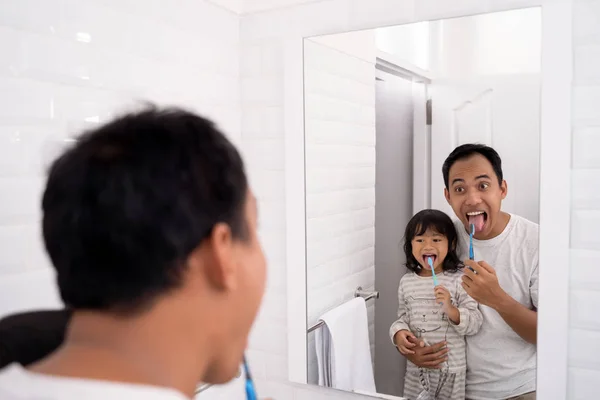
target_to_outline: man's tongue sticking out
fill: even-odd
[[[481,214],[473,215],[468,215],[469,225],[473,224],[475,227],[475,232],[480,232],[482,231],[484,227],[485,221],[484,213],[479,213]]]

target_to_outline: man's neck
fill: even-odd
[[[509,213],[504,212],[500,211],[498,220],[495,224],[489,236],[485,238],[479,239],[477,240],[490,240],[502,234],[510,222],[511,216]]]
[[[176,390],[190,398],[193,397],[199,377],[203,376],[206,365],[201,365],[197,355],[202,353],[202,349],[193,347],[198,343],[197,339],[181,337],[172,338],[172,332],[180,332],[183,337],[186,331],[184,326],[173,318],[157,323],[161,316],[149,315],[128,319],[92,312],[76,312],[73,316],[64,344],[50,357],[31,367],[32,371],[51,375],[101,380],[113,382],[156,386]],[[182,329],[174,329],[179,324]]]

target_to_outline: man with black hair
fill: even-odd
[[[230,380],[237,374],[247,343],[247,338],[261,301],[265,283],[265,260],[257,234],[257,204],[248,184],[242,160],[237,150],[210,121],[184,110],[151,108],[135,113],[127,114],[85,134],[51,166],[42,202],[44,243],[56,271],[59,290],[65,304],[72,312],[63,344],[48,357],[25,368],[16,362],[0,371],[0,399],[91,400],[122,399],[180,400],[193,398],[198,382],[219,384]]]
[[[479,144],[465,144],[456,148],[445,160],[442,170],[445,185],[444,193],[457,218],[455,223],[459,236],[459,256],[465,260],[463,287],[468,294],[479,302],[484,318],[482,327],[478,334],[467,337],[467,376],[466,397],[473,400],[535,399],[536,377],[536,346],[538,298],[539,226],[524,218],[501,210],[502,200],[507,196],[508,186],[503,176],[501,158],[493,148]],[[424,367],[436,368],[445,360],[447,351],[442,343],[421,347],[415,342],[415,354],[406,356],[411,362]],[[472,224],[475,229],[473,243],[476,260],[469,260],[469,233]]]

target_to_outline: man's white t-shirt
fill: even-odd
[[[476,335],[466,337],[467,349],[467,379],[466,394],[468,399],[477,400],[493,400],[506,399],[536,390],[536,346],[527,342],[515,333],[496,311],[486,306],[480,305],[480,309],[483,315],[483,325]],[[509,223],[500,235],[490,240],[473,240],[475,260],[484,260],[495,269],[501,288],[517,301],[530,309],[538,306],[539,226],[524,218],[512,214]],[[461,260],[468,259],[469,237],[461,221],[455,221],[459,239],[458,254]]]
[[[188,400],[190,399],[179,392],[172,389],[142,385],[137,385],[97,380],[59,377],[30,372],[17,364],[13,364],[0,370],[0,400],[7,400]]]

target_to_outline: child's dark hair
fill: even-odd
[[[454,224],[448,215],[441,211],[432,209],[425,209],[414,215],[406,226],[404,238],[404,250],[406,257],[406,267],[410,270],[416,273],[420,273],[422,268],[420,264],[413,255],[412,240],[417,236],[423,235],[429,229],[446,237],[448,241],[448,250],[447,255],[442,265],[443,272],[456,272],[464,267],[456,252],[458,241],[458,236]]]

